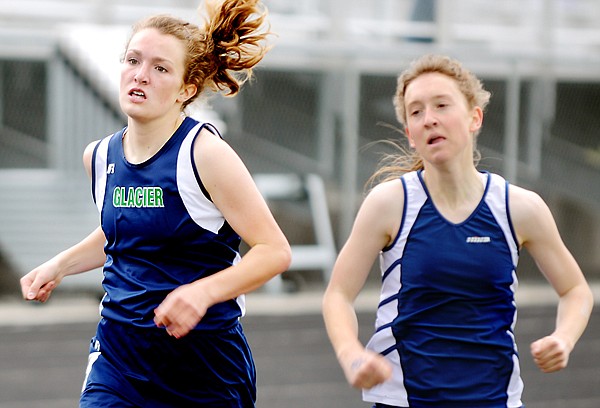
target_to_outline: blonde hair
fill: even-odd
[[[259,0],[206,0],[198,10],[205,16],[204,25],[200,27],[175,17],[167,15],[152,16],[140,21],[134,25],[130,39],[139,31],[150,28],[158,30],[161,34],[174,36],[184,44],[186,51],[185,70],[183,82],[197,86],[197,93],[183,104],[183,109],[207,89],[217,92],[224,91],[227,96],[232,96],[238,93],[243,83],[252,77],[252,68],[261,61],[269,48],[265,43],[267,36],[271,34],[266,23],[267,9]]]
[[[483,112],[488,104],[491,96],[490,92],[484,89],[481,81],[458,61],[447,56],[429,54],[414,60],[407,69],[400,74],[397,81],[397,89],[393,101],[397,119],[406,128],[407,122],[405,103],[405,92],[409,85],[417,78],[424,74],[431,73],[443,74],[456,81],[459,89],[465,97],[469,108],[479,107]],[[407,172],[423,169],[423,160],[414,150],[410,150],[401,144],[390,142],[397,150],[397,154],[386,154],[380,162],[380,167],[369,179],[367,183],[370,187],[376,183],[394,179]],[[476,165],[480,158],[480,154],[474,145],[473,157]]]

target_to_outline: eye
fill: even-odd
[[[155,69],[160,72],[165,73],[169,71],[164,67],[162,66],[156,66]]]
[[[128,57],[127,59],[126,57],[126,62],[130,65],[134,65],[138,64],[139,61],[136,58],[132,57]]]
[[[422,111],[420,109],[416,109],[409,112],[410,116],[415,116],[419,115]]]

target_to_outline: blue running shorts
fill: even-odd
[[[241,325],[237,323],[229,329],[204,331],[194,330],[179,340],[169,336],[164,329],[145,329],[103,319],[98,324],[96,336],[91,340],[89,360],[79,406],[84,408],[111,407],[150,407],[154,408],[181,407],[250,408],[255,406],[256,394],[256,374],[253,359]]]

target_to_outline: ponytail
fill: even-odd
[[[186,52],[184,83],[196,85],[197,93],[183,104],[183,109],[207,89],[216,92],[224,91],[226,95],[232,96],[238,93],[242,84],[251,77],[253,67],[260,62],[269,49],[265,42],[270,33],[266,23],[267,9],[259,0],[206,0],[199,10],[205,19],[205,23],[201,28],[178,18],[167,15],[156,15],[140,21],[133,27],[132,36],[144,29],[153,28],[165,35],[171,35],[183,42]]]
[[[260,62],[268,50],[264,42],[270,33],[266,24],[267,8],[258,0],[208,0],[204,3],[207,19],[204,28],[207,42],[205,59],[214,61],[211,72],[207,72],[205,86],[216,91],[226,91],[227,95],[232,96],[238,93],[242,84],[251,77],[253,67]]]

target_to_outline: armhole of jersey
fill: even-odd
[[[517,265],[520,253],[520,250],[510,215],[509,200],[509,185],[508,181],[498,174],[490,173],[490,176],[492,184],[489,189],[488,194],[486,194],[485,199],[487,205],[499,226],[502,230],[504,235],[504,239],[509,248],[515,267]]]
[[[394,239],[392,243],[382,249],[382,252],[385,252],[393,248],[396,243],[401,235],[406,217],[408,197],[406,182],[402,175],[400,178],[402,185],[404,195],[403,200],[403,207],[402,211],[401,220],[398,230]]]
[[[506,179],[505,181],[505,197],[506,213],[507,219],[511,234],[513,240],[517,249],[517,253],[520,253],[520,247],[516,233],[514,229],[513,223],[512,221],[510,209],[509,190],[510,183]]]
[[[203,123],[202,128],[205,128],[215,135],[222,139],[224,139],[223,137],[215,126],[210,123]]]
[[[94,202],[100,214],[102,212],[106,188],[107,174],[108,146],[110,140],[114,134],[104,138],[98,142],[94,148],[91,165],[92,177],[92,194]]]
[[[194,150],[194,143],[204,126],[204,124],[198,123],[190,130],[180,146],[177,161],[177,173],[176,177],[179,194],[188,213],[197,225],[216,234],[218,233],[225,223],[223,215],[210,198],[200,179],[200,176],[196,167],[193,154]]]
[[[212,199],[209,193],[205,187],[202,181],[194,159],[194,147],[196,140],[200,134],[203,129],[207,129],[211,133],[220,138],[223,139],[223,138],[219,131],[212,124],[208,123],[203,123],[200,127],[193,139],[191,145],[190,154],[190,158],[194,176],[197,182],[200,189],[204,195],[208,200],[212,202]]]
[[[95,189],[96,185],[96,167],[95,169],[96,162],[96,156],[98,148],[101,142],[101,141],[102,140],[98,141],[94,147],[91,159],[91,192],[94,203],[96,204],[97,200],[96,199],[96,193]]]

